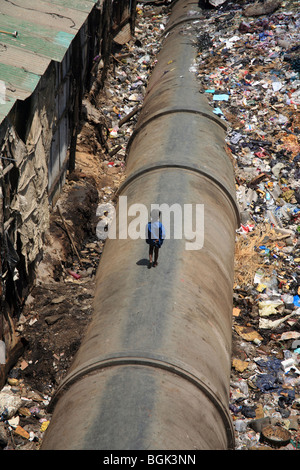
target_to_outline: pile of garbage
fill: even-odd
[[[299,10],[295,1],[268,2],[268,15],[264,3],[224,3],[215,9],[203,10],[204,19],[195,21],[198,32],[197,39],[198,55],[194,69],[199,80],[200,91],[206,94],[215,114],[227,123],[227,149],[234,166],[236,182],[236,193],[241,215],[241,224],[236,235],[236,273],[234,289],[233,328],[233,348],[230,405],[236,436],[236,449],[275,448],[294,450],[300,448],[300,192],[300,147],[299,143],[300,125],[298,109],[300,104]]]
[[[198,54],[190,73],[196,73],[200,92],[205,94],[216,115],[227,123],[228,130],[226,140],[227,151],[233,163],[236,181],[236,192],[241,214],[241,224],[236,234],[236,258],[234,291],[232,364],[229,405],[236,436],[236,449],[252,449],[259,448],[295,450],[300,448],[300,240],[300,178],[299,115],[297,111],[300,103],[299,16],[297,0],[258,2],[212,0],[204,3],[201,16],[189,25],[196,30],[195,43]],[[101,158],[103,168],[122,173],[125,163],[126,145],[133,131],[151,73],[161,46],[161,34],[167,24],[170,1],[145,1],[137,3],[136,36],[124,44],[115,44],[112,60],[112,68],[102,94],[97,99],[97,105],[91,101],[85,102],[86,118],[92,124],[90,129],[99,141],[94,149],[104,152]],[[10,381],[1,392],[0,403],[4,404],[0,410],[0,448],[38,449],[51,417],[46,411],[50,396],[27,389],[23,380],[10,377]],[[104,184],[98,190],[102,202],[112,201],[115,189]],[[83,130],[79,139],[79,147],[92,142],[91,135]],[[190,3],[189,15],[198,14]]]
[[[7,384],[0,392],[0,448],[6,450],[11,450],[16,449],[16,443],[21,442],[21,446],[22,450],[34,450],[38,444],[42,439],[45,432],[50,422],[50,416],[47,412],[47,407],[51,398],[35,391],[26,390],[22,386],[22,396],[20,393],[20,385],[18,379],[10,377]]]

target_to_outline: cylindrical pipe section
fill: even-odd
[[[231,357],[232,290],[235,231],[238,221],[232,165],[226,153],[224,139],[225,127],[212,112],[197,89],[195,75],[190,69],[196,53],[192,40],[194,32],[191,24],[186,30],[182,21],[178,27],[173,27],[164,43],[148,88],[148,94],[128,151],[127,178],[119,193],[116,215],[115,238],[107,238],[97,274],[93,317],[77,355],[66,377],[57,390],[52,400],[53,416],[44,438],[42,449],[177,450],[229,449],[234,447],[234,434],[228,407]],[[149,215],[152,204],[159,204],[163,214],[168,210],[171,221],[169,234],[160,250],[158,267],[148,269],[148,248],[144,239],[146,220],[140,216],[143,207]],[[187,228],[185,216],[192,209],[193,226]],[[180,16],[180,5],[186,11],[186,2],[177,1],[175,14]],[[175,70],[167,69],[173,64]]]

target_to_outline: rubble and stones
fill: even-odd
[[[199,79],[199,92],[205,93],[214,111],[228,126],[226,145],[234,166],[238,202],[241,210],[241,226],[236,234],[236,272],[234,289],[232,365],[229,404],[236,436],[236,449],[278,449],[292,450],[300,448],[300,300],[299,278],[300,246],[300,188],[299,107],[300,102],[299,53],[299,14],[296,1],[275,2],[271,12],[254,10],[254,1],[216,2],[216,6],[203,7],[201,18],[191,24],[198,32],[194,42],[198,52],[196,62],[191,70]],[[83,104],[83,123],[78,141],[76,170],[69,177],[59,204],[61,214],[54,208],[45,256],[37,272],[37,282],[28,299],[18,326],[18,332],[27,342],[26,352],[12,370],[0,397],[0,448],[34,450],[39,448],[51,417],[46,410],[54,390],[67,371],[91,316],[95,272],[103,249],[103,242],[96,237],[96,210],[99,203],[114,202],[115,193],[124,177],[126,146],[134,127],[147,85],[148,79],[160,48],[161,34],[167,22],[169,2],[144,2],[137,3],[136,36],[123,46],[115,45],[107,81],[96,100],[86,97]]]

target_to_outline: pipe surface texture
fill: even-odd
[[[120,190],[115,220],[125,213],[120,199],[126,200],[128,208],[141,203],[150,210],[152,204],[183,208],[187,205],[203,207],[202,233],[203,241],[199,249],[187,249],[185,237],[167,237],[160,251],[158,267],[147,269],[148,247],[143,239],[121,235],[118,223],[116,239],[107,238],[97,273],[92,321],[67,376],[58,388],[52,400],[53,415],[43,441],[42,449],[146,450],[213,450],[234,448],[234,434],[229,411],[232,323],[232,296],[235,231],[239,223],[232,164],[225,150],[225,123],[214,115],[199,87],[192,68],[197,52],[194,46],[195,32],[188,9],[197,9],[197,3],[178,1],[173,8],[156,66],[150,78],[142,110],[129,146],[127,162],[127,178]],[[136,219],[128,217],[128,224]]]

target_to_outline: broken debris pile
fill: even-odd
[[[205,94],[215,113],[228,124],[227,150],[234,164],[237,200],[240,207],[241,225],[236,235],[236,273],[234,291],[232,375],[230,405],[236,433],[236,449],[245,449],[265,446],[289,449],[300,448],[299,410],[300,406],[300,174],[299,118],[300,92],[299,32],[300,18],[297,2],[289,1],[283,5],[279,2],[268,2],[269,11],[266,15],[265,3],[225,3],[216,10],[203,11],[204,21],[194,21],[193,27],[198,28],[197,45],[199,51],[194,69],[199,80],[201,92]]]

